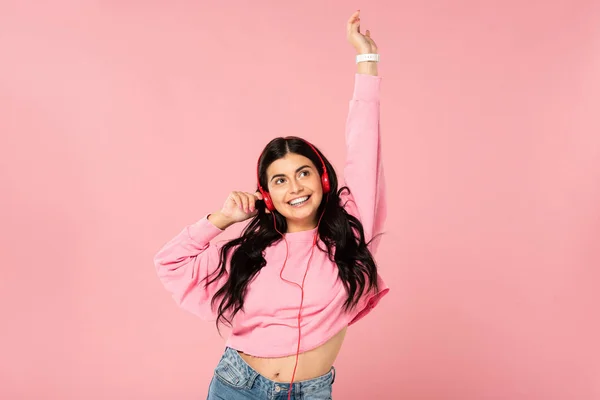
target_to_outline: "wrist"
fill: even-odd
[[[368,53],[364,54],[359,54],[355,56],[355,60],[357,64],[363,62],[379,62],[380,58],[379,54],[375,53]]]
[[[379,54],[377,53],[370,53],[359,53],[356,57],[357,73],[361,74],[377,76],[378,74],[378,56],[373,60],[366,59],[360,60],[358,56],[361,54]]]
[[[235,222],[231,220],[227,217],[223,215],[220,211],[216,211],[218,212],[211,213],[208,217],[209,222],[210,222],[219,229],[224,230],[235,223]]]
[[[355,48],[356,52],[357,55],[362,54],[376,54],[378,53],[377,49],[373,49],[369,47],[364,47],[360,48]]]

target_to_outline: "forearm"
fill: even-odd
[[[357,64],[357,73],[361,74],[377,76],[378,75],[377,62],[373,61],[364,61],[366,62],[361,62]]]

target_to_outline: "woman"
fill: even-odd
[[[205,319],[211,319],[231,326],[232,331],[210,385],[208,399],[330,399],[335,373],[333,365],[342,345],[347,327],[366,315],[389,290],[379,275],[373,257],[377,247],[377,234],[381,232],[386,212],[385,189],[380,154],[379,119],[379,78],[377,74],[378,50],[367,29],[365,36],[359,32],[360,18],[357,10],[347,22],[347,38],[357,51],[357,74],[346,127],[347,161],[344,171],[347,186],[338,189],[337,177],[331,165],[319,150],[309,143],[297,137],[277,138],[269,143],[260,155],[257,168],[258,189],[256,193],[231,192],[221,210],[210,214],[186,228],[159,251],[155,258],[158,275],[180,306]],[[251,219],[240,237],[223,244],[216,244],[211,241],[230,225]]]

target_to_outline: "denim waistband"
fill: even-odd
[[[226,346],[225,352],[215,370],[215,373],[235,387],[251,389],[250,388],[258,389],[270,393],[288,392],[290,389],[290,383],[275,382],[261,375],[256,371],[240,356],[236,350]],[[292,394],[296,397],[320,391],[334,383],[335,379],[335,369],[333,366],[330,371],[324,375],[308,380],[293,382]]]

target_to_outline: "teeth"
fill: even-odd
[[[294,205],[296,205],[305,201],[308,199],[308,196],[304,196],[306,197],[299,198],[294,200],[290,202],[289,203],[289,204]]]

